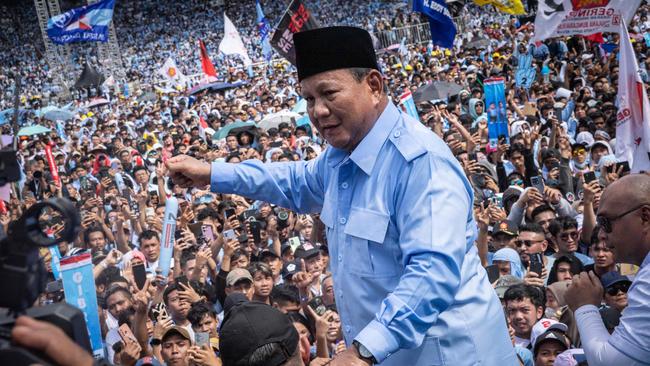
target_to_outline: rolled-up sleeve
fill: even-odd
[[[405,269],[397,287],[382,301],[381,308],[374,318],[355,338],[369,350],[379,362],[398,350],[404,348],[414,348],[421,345],[426,333],[436,322],[440,313],[446,310],[453,302],[461,283],[461,268],[468,246],[468,223],[472,194],[459,166],[446,158],[429,153],[414,160],[409,176],[402,182],[402,191],[398,193],[396,207],[396,222],[399,232],[399,243]]]
[[[217,193],[230,193],[268,202],[303,213],[321,211],[324,194],[324,160],[320,158],[309,161],[269,163],[265,164],[258,160],[248,160],[238,164],[224,163],[211,163],[211,191]]]

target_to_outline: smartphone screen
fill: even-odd
[[[223,231],[224,238],[229,241],[235,239],[237,237],[233,229],[229,229],[231,230],[227,230]]]
[[[327,310],[326,306],[324,305],[321,297],[320,296],[318,297],[314,297],[308,304],[314,311],[318,316],[322,316]]]
[[[289,244],[293,252],[295,252],[296,248],[301,245],[301,243],[299,237],[295,236],[288,239]]]
[[[143,289],[144,286],[146,281],[146,272],[144,263],[140,263],[140,264],[133,265],[132,268],[134,279],[138,288],[139,289]]]
[[[254,242],[258,245],[261,241],[260,230],[261,230],[260,223],[257,221],[251,221],[250,224],[251,233],[253,237]]]
[[[616,171],[618,171],[622,166],[621,174],[628,173],[630,172],[630,167],[628,161],[624,161],[616,163]]]
[[[236,214],[235,209],[229,208],[224,210],[224,214],[226,218],[227,219],[228,219]]]
[[[208,345],[210,344],[210,340],[209,333],[205,332],[195,332],[195,342],[196,346],[201,347],[204,345]]]
[[[205,240],[208,242],[213,241],[214,239],[214,235],[213,230],[211,225],[205,225],[205,224],[201,226],[201,231]]]

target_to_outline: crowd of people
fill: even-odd
[[[91,92],[74,94],[72,118],[65,121],[47,120],[36,112],[57,94],[45,60],[36,22],[20,21],[35,16],[34,8],[0,7],[0,73],[0,110],[13,107],[13,71],[24,76],[20,123],[47,126],[52,132],[20,138],[18,154],[23,176],[12,188],[0,220],[3,230],[34,203],[54,197],[70,198],[80,210],[81,229],[76,241],[58,245],[62,257],[91,252],[106,360],[117,365],[218,365],[244,359],[254,363],[256,349],[267,339],[281,340],[285,363],[297,351],[305,365],[323,365],[348,347],[336,305],[325,226],[317,214],[302,215],[285,208],[231,194],[212,194],[208,188],[182,188],[166,175],[165,161],[180,153],[205,161],[237,163],[255,158],[265,163],[315,160],[328,146],[313,125],[292,120],[259,127],[255,124],[277,111],[304,113],[296,69],[286,62],[258,63],[250,76],[237,58],[217,56],[217,46],[223,32],[223,10],[234,21],[254,62],[263,61],[253,1],[229,1],[226,7],[205,2],[138,1],[117,3],[114,21],[129,82],[141,84],[142,90],[98,87]],[[585,365],[592,338],[585,333],[576,275],[592,271],[603,290],[594,306],[608,332],[614,333],[632,300],[627,295],[640,267],[622,261],[612,244],[623,232],[596,214],[603,210],[603,194],[629,173],[629,166],[615,158],[618,67],[616,50],[607,54],[599,44],[578,36],[531,43],[534,27],[490,9],[467,5],[458,18],[464,23],[453,50],[426,44],[409,44],[406,50],[382,50],[377,57],[393,101],[398,104],[400,95],[439,80],[458,84],[463,90],[447,98],[417,102],[418,118],[447,144],[460,163],[474,191],[474,210],[479,257],[503,306],[513,344],[522,366]],[[350,24],[376,33],[423,21],[397,2],[324,0],[306,2],[321,25]],[[142,96],[153,93],[163,61],[172,56],[186,75],[200,73],[197,40],[205,40],[222,79],[245,82],[232,90],[188,95],[183,92],[155,93],[155,98],[143,101]],[[505,77],[509,137],[490,149],[482,80],[492,76]],[[644,81],[650,81],[649,6],[643,2],[628,26]],[[165,203],[171,195],[180,200],[171,273],[162,277],[159,264]],[[515,70],[527,57],[538,74],[530,89],[516,86]],[[86,59],[96,65],[101,63],[86,44],[73,47],[77,73]],[[288,1],[265,1],[264,10],[273,25],[285,11]],[[53,179],[43,147],[51,145],[60,184]],[[110,103],[86,109],[82,104],[94,96],[106,96]],[[625,353],[641,365],[648,361],[647,348]],[[43,293],[38,306],[62,300],[62,293]],[[40,254],[53,282],[51,252],[43,249]],[[488,46],[470,49],[464,45],[485,36]],[[125,337],[119,329],[126,323],[136,337]],[[605,33],[605,42],[616,44],[619,36]],[[134,268],[144,266],[146,281],[142,282]],[[10,122],[1,126],[4,135],[12,135]],[[53,221],[51,231],[56,235],[63,227]],[[636,312],[647,298],[635,298]]]

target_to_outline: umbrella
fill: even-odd
[[[53,121],[59,120],[64,121],[70,120],[74,118],[74,113],[64,109],[56,108],[46,112],[43,114],[44,118]]]
[[[419,88],[413,93],[413,98],[416,103],[424,101],[434,100],[439,99],[447,99],[452,96],[457,95],[463,90],[462,86],[454,83],[437,81],[436,82],[430,83]]]
[[[51,105],[42,108],[34,112],[36,117],[41,117],[46,113],[53,110],[59,109],[58,107]]]
[[[18,131],[18,136],[31,136],[39,134],[48,133],[52,130],[48,128],[40,125],[33,125],[31,126],[21,128],[19,132]]]
[[[222,82],[206,83],[197,85],[190,89],[189,94],[193,95],[206,90],[217,91],[224,90],[241,86],[247,84],[242,81],[237,81],[239,82],[231,83]]]
[[[104,98],[95,98],[87,103],[84,107],[86,108],[90,108],[100,106],[105,105],[110,103],[110,101]]]
[[[307,107],[307,103],[306,99],[302,98],[304,99],[299,100],[296,104],[292,110],[292,112],[302,114],[306,113]]]
[[[464,48],[469,49],[485,49],[489,47],[490,42],[488,39],[482,38],[477,38],[467,43],[464,47]]]
[[[268,130],[272,128],[278,128],[279,124],[284,122],[291,123],[293,119],[298,119],[302,117],[300,114],[290,111],[283,111],[268,115],[259,122],[259,127],[263,129]]]
[[[213,135],[213,140],[219,140],[224,138],[231,133],[237,133],[243,131],[251,131],[258,127],[255,122],[251,121],[244,122],[240,121],[235,121],[237,122],[232,123],[221,128]]]
[[[148,93],[145,93],[139,97],[138,98],[138,102],[142,102],[155,101],[157,100],[157,96],[155,93],[151,92],[146,92]]]
[[[13,120],[14,113],[14,109],[12,108],[11,108],[1,111],[0,112],[0,125],[3,125],[8,123]],[[28,110],[24,109],[19,109],[19,123],[25,119],[25,115],[27,114]]]

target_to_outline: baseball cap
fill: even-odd
[[[249,271],[245,269],[241,268],[236,268],[231,270],[228,274],[226,278],[226,286],[232,286],[234,285],[241,280],[249,280],[252,284],[253,280],[253,279]]]
[[[300,261],[296,260],[295,261],[287,262],[283,264],[283,269],[282,267],[281,274],[283,279],[291,279],[292,276],[296,273],[301,271],[301,266]]]
[[[284,352],[274,354],[270,359],[265,360],[264,364],[270,366],[283,365],[295,353],[299,342],[299,335],[289,318],[278,310],[266,304],[259,302],[245,302],[232,307],[225,316],[220,329],[220,349],[221,357],[224,366],[239,364],[245,364],[252,353],[261,346],[273,343],[278,343]]]
[[[601,276],[601,282],[602,286],[606,289],[612,286],[617,283],[623,282],[624,283],[631,284],[631,282],[627,276],[622,275],[616,271],[611,271],[606,273]]]
[[[163,364],[155,358],[151,356],[147,356],[140,359],[136,362],[135,366],[163,366]]]
[[[281,244],[281,255],[284,255],[286,251],[291,249],[291,245],[287,242]]]
[[[556,158],[554,159],[560,160],[561,156],[558,150],[554,148],[548,148],[544,150],[543,150],[541,154],[542,161],[544,161],[551,158]]]
[[[512,236],[517,236],[518,234],[518,227],[513,221],[507,220],[501,220],[493,229],[492,235],[494,236],[500,234],[506,234]]]
[[[161,338],[163,341],[168,337],[174,334],[178,334],[187,339],[192,343],[192,338],[186,328],[179,326],[174,326],[169,328],[163,333],[163,334]]]
[[[305,242],[305,243],[297,247],[293,255],[297,258],[305,259],[309,259],[316,256],[320,253],[319,249],[311,243],[309,242]]]
[[[575,140],[577,144],[579,144],[583,145],[588,148],[589,148],[594,144],[595,140],[591,133],[589,132],[584,131],[579,133],[578,134]]]
[[[536,345],[537,339],[543,334],[548,331],[553,330],[558,330],[564,333],[568,331],[568,326],[553,319],[546,318],[542,318],[534,325],[531,331],[531,344]]]
[[[612,138],[611,137],[606,131],[600,130],[596,130],[594,133],[594,138],[597,139],[608,141]]]
[[[569,348],[571,343],[568,337],[564,332],[553,329],[546,331],[537,337],[533,347],[533,354],[536,355],[538,350],[542,343],[549,341],[554,341],[558,342],[564,346],[565,350]]]
[[[515,276],[511,275],[504,275],[497,280],[495,284],[495,290],[499,298],[502,299],[507,289],[515,285],[523,283],[523,281]]]

